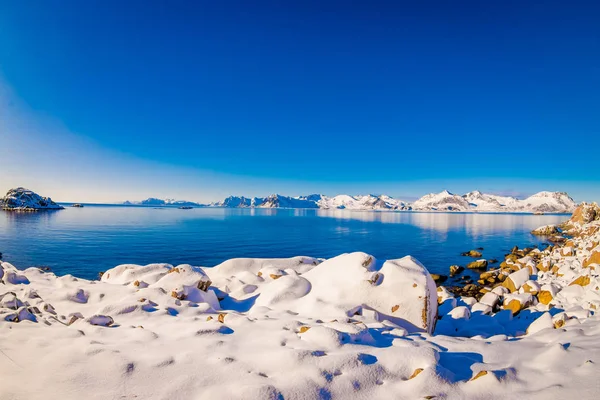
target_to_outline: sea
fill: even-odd
[[[431,273],[448,274],[450,264],[465,265],[473,259],[460,255],[467,250],[482,248],[483,258],[502,260],[512,247],[544,246],[546,238],[531,235],[529,231],[542,225],[557,224],[570,218],[565,214],[536,215],[530,214],[411,212],[290,209],[256,209],[148,207],[134,206],[86,205],[81,209],[67,206],[62,210],[25,213],[0,211],[0,249],[2,260],[22,269],[30,267],[47,267],[57,275],[71,274],[85,279],[97,279],[100,272],[121,264],[147,264],[151,263],[188,264],[211,267],[231,258],[244,257],[269,258],[291,257],[298,255],[327,258],[350,252],[362,251],[381,259],[394,259],[409,255],[416,257]]]

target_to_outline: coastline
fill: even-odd
[[[437,307],[418,306],[418,294],[411,295],[408,289],[378,296],[390,281],[403,284],[389,263],[359,252],[322,261],[307,256],[287,259],[233,259],[211,268],[154,264],[146,266],[119,266],[105,272],[100,281],[89,281],[68,275],[59,277],[35,268],[19,271],[7,263],[1,263],[0,336],[2,350],[0,398],[108,398],[119,396],[145,398],[324,398],[413,398],[435,396],[442,398],[553,398],[575,395],[583,399],[596,397],[600,359],[599,272],[600,211],[590,222],[590,206],[584,204],[562,228],[571,239],[545,249],[517,250],[508,255],[498,269],[504,280],[490,285],[480,298],[454,296],[442,286],[436,289]],[[429,288],[429,280],[416,280],[417,287]],[[418,312],[416,316],[407,311],[402,318],[393,317],[404,309]],[[430,320],[434,307],[437,315],[434,332]],[[419,328],[421,311],[428,321]],[[41,371],[57,371],[51,377]],[[222,385],[229,380],[238,385]]]

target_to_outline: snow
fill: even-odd
[[[513,291],[500,284],[477,300],[471,297],[455,297],[443,287],[436,288],[425,267],[411,256],[383,261],[365,253],[347,253],[325,260],[304,256],[282,259],[232,259],[214,267],[160,264],[117,266],[105,272],[98,282],[67,275],[60,277],[33,267],[22,271],[5,262],[0,264],[0,399],[81,399],[131,398],[152,399],[280,399],[405,399],[428,398],[465,399],[557,399],[561,398],[596,399],[599,394],[597,377],[600,372],[600,263],[582,264],[600,250],[600,214],[595,221],[575,225],[569,230],[571,255],[565,257],[560,246],[530,252],[510,266]]]
[[[48,197],[43,197],[32,191],[21,187],[18,188],[10,189],[4,197],[0,199],[0,208],[5,210],[22,211],[51,210],[56,209],[60,209],[64,208],[54,202]]]
[[[324,260],[303,256],[284,259],[232,259],[212,268],[187,265],[151,264],[144,266],[126,264],[107,270],[97,282],[66,275],[61,277],[32,267],[21,272],[9,263],[0,263],[0,399],[212,398],[227,399],[279,398],[294,399],[400,398],[499,399],[597,398],[600,355],[600,264],[592,263],[583,268],[583,262],[600,250],[600,219],[572,228],[571,255],[563,256],[560,246],[531,252],[512,265],[513,292],[499,285],[478,300],[470,297],[455,297],[443,287],[436,288],[425,267],[409,256],[394,260],[378,260],[367,253],[351,253]],[[550,268],[529,268],[536,263]]]

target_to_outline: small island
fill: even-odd
[[[55,210],[62,209],[65,208],[56,203],[49,197],[43,197],[32,191],[22,187],[17,187],[19,188],[10,189],[4,197],[0,199],[0,209],[7,211],[15,211],[34,212],[40,210]]]

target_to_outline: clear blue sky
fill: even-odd
[[[597,146],[600,135],[600,1],[559,1],[317,2],[261,1],[0,1],[0,147],[0,190],[22,183],[61,200],[106,201],[153,196],[209,201],[230,194],[265,195],[275,191],[291,195],[307,193],[382,193],[409,198],[445,188],[459,193],[473,189],[526,195],[542,189],[567,191],[578,200],[600,200],[600,179]]]

